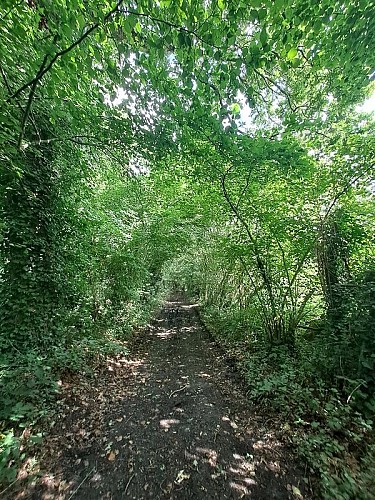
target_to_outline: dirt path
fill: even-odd
[[[41,469],[47,471],[34,489],[23,490],[16,498],[55,499],[207,499],[247,498],[266,499],[300,498],[297,488],[303,491],[301,484],[301,472],[294,471],[287,452],[273,434],[262,427],[262,423],[250,410],[241,386],[234,379],[231,367],[225,362],[223,354],[200,324],[195,306],[177,302],[167,302],[152,327],[137,338],[136,347],[131,357],[113,362],[91,382],[82,382],[79,388],[65,386],[66,398],[61,401],[61,420],[57,422],[46,442]]]

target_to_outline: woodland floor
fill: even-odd
[[[276,425],[268,424],[264,415],[257,415],[246,400],[246,392],[236,369],[226,361],[225,354],[200,323],[195,306],[178,299],[166,303],[150,327],[134,338],[129,357],[112,360],[91,379],[82,374],[77,378],[63,381],[63,389],[60,401],[60,416],[43,443],[43,452],[40,458],[41,476],[35,484],[11,495],[16,499],[143,499],[216,499],[239,498],[272,499],[302,498],[299,490],[308,498],[303,485],[303,467],[297,468],[290,452],[277,437]]]

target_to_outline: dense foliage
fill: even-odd
[[[354,108],[371,91],[370,76],[375,67],[375,6],[367,1],[257,0],[167,0],[153,1],[3,0],[0,10],[0,237],[1,249],[0,272],[0,429],[1,437],[0,481],[14,481],[26,446],[38,441],[31,428],[47,411],[61,370],[87,370],[109,353],[127,350],[124,343],[133,328],[145,323],[160,300],[173,286],[200,300],[206,323],[229,349],[239,354],[254,403],[275,409],[287,433],[310,468],[320,473],[322,493],[329,498],[370,498],[374,487],[372,420],[375,408],[375,337],[374,168],[375,148],[374,121]]]

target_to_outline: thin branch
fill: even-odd
[[[288,266],[286,262],[285,253],[284,249],[279,239],[276,237],[276,241],[278,246],[281,253],[283,267],[287,278],[288,284],[288,289],[290,289],[285,292],[283,299],[281,309],[283,311],[287,300],[288,292],[289,290],[289,294],[293,308],[294,310],[295,306],[295,302],[292,289],[293,284],[292,284],[291,280]]]
[[[244,260],[242,256],[239,256],[239,259],[244,269],[250,280],[252,287],[253,285],[255,295],[257,296],[264,317],[264,321],[267,322],[268,316],[265,302],[261,296],[260,293],[262,291],[263,287],[258,287],[254,281],[254,280],[249,270],[247,265]]]
[[[234,214],[244,228],[250,241],[254,246],[254,254],[256,261],[257,268],[263,280],[265,287],[266,287],[274,316],[276,316],[276,308],[272,284],[268,275],[267,272],[266,266],[261,256],[258,248],[257,243],[247,222],[231,199],[227,190],[225,182],[228,174],[233,166],[233,164],[225,173],[220,179],[223,193],[224,197],[232,210]]]
[[[176,394],[182,391],[188,387],[188,384],[185,385],[181,388],[174,391],[169,395],[169,399],[175,394]]]
[[[29,116],[31,109],[32,104],[36,89],[39,80],[35,80],[31,87],[29,95],[27,104],[23,115],[21,125],[21,129],[17,143],[18,150],[20,150],[22,145],[23,138],[25,133],[26,126]],[[47,63],[48,55],[45,56],[40,67],[39,72],[42,71],[46,64]]]
[[[255,239],[248,224],[247,223],[243,218],[239,211],[238,207],[235,205],[231,199],[227,190],[226,183],[226,178],[229,172],[229,169],[221,178],[220,180],[224,197],[232,210],[237,219],[241,222],[245,229],[250,241],[255,245]]]
[[[357,391],[361,386],[366,384],[366,383],[363,379],[353,390],[350,394],[347,399],[347,405],[350,401],[350,400],[352,397],[355,391]]]
[[[135,476],[135,474],[133,474],[129,479],[125,488],[124,492],[124,496],[126,496],[128,490],[131,482]]]
[[[78,486],[69,497],[68,500],[71,500],[76,493],[77,493],[79,489],[83,484],[92,474],[96,469],[96,466],[94,466],[84,478]]]
[[[321,226],[324,224],[332,210],[338,201],[350,188],[356,182],[362,177],[375,168],[375,164],[371,164],[370,166],[354,178],[347,182],[343,188],[335,195],[331,203],[325,213],[323,218],[321,222]],[[313,239],[311,243],[303,254],[291,279],[290,287],[293,285],[306,260],[317,241],[319,237],[319,232]]]
[[[7,79],[6,75],[2,67],[0,65],[0,72],[5,84],[9,94],[11,94],[13,93],[9,83]],[[25,112],[25,111],[20,102],[19,99],[16,99],[16,103],[20,110],[22,114],[23,116]],[[38,136],[39,136],[39,132],[34,121],[35,120],[32,120],[32,124],[35,131]]]
[[[5,85],[7,89],[9,94],[13,93],[11,89],[5,73],[1,65],[0,66],[0,72],[3,79]]]
[[[21,0],[18,2],[9,9],[0,20],[1,21],[5,20],[8,15],[15,9],[20,6],[23,2],[23,0]]]
[[[75,135],[77,136],[65,137],[55,137],[47,139],[42,139],[30,142],[29,145],[47,145],[54,142],[70,142],[79,146],[84,146],[93,148],[98,147],[102,149],[109,157],[113,159],[118,163],[122,165],[124,161],[123,159],[118,157],[113,151],[113,147],[102,140],[94,136],[86,135]],[[116,145],[123,151],[123,146],[120,144]]]
[[[298,51],[302,56],[305,61],[311,66],[309,67],[313,67],[313,63],[308,59],[302,49],[299,48]]]
[[[293,105],[291,98],[287,91],[285,90],[267,74],[264,74],[255,68],[254,67],[254,72],[260,76],[264,82],[271,92],[274,92],[274,89],[270,86],[272,85],[285,97],[292,112],[296,112],[299,109],[305,108],[307,106],[305,105]]]
[[[210,44],[205,40],[195,31],[184,27],[172,22],[163,19],[157,18],[149,14],[145,13],[141,13],[127,9],[122,10],[118,11],[125,14],[129,14],[137,16],[146,18],[157,23],[161,23],[172,28],[182,32],[186,33],[193,36],[198,40],[199,40],[204,44],[213,48],[220,49],[220,47],[214,44]]]
[[[236,208],[239,209],[239,206],[243,198],[243,197],[248,189],[252,172],[250,169],[247,177],[245,186],[241,192],[239,196],[236,204]]]
[[[97,137],[92,135],[86,135],[82,134],[84,135],[76,135],[68,137],[54,137],[47,139],[38,140],[30,142],[31,145],[35,145],[48,144],[54,142],[62,142],[66,141],[77,142],[81,139],[93,140],[97,143],[83,143],[85,142],[81,141],[78,143],[84,145],[89,145],[91,146],[100,144],[101,145],[105,146],[107,144],[106,143]]]
[[[39,139],[40,141],[41,139],[40,133],[36,125],[35,119],[32,110],[30,113],[30,120],[34,129],[35,132]],[[34,95],[34,99],[35,101],[35,97]]]
[[[372,163],[369,167],[359,174],[354,178],[349,180],[346,184],[341,191],[339,191],[333,199],[324,216],[322,223],[324,223],[327,218],[337,202],[341,196],[343,196],[359,179],[374,169],[375,165],[375,163]]]
[[[223,99],[218,88],[213,83],[206,81],[202,79],[198,76],[196,76],[196,79],[200,82],[205,85],[207,85],[215,92],[219,99],[220,104],[223,109],[224,105]]]
[[[294,329],[298,328],[299,323],[302,319],[304,314],[303,315],[306,306],[310,298],[314,295],[315,291],[314,289],[310,289],[312,290],[308,291],[303,300],[296,311],[295,317],[294,320]]]
[[[80,44],[94,31],[100,26],[100,23],[95,23],[89,28],[75,41],[71,45],[60,51],[56,53],[48,64],[44,67],[41,66],[35,77],[26,83],[10,96],[7,100],[7,102],[17,97],[21,93],[29,87],[39,82],[40,79],[50,70],[57,60],[63,56],[71,51]],[[109,12],[104,16],[103,22],[106,22],[113,14],[117,12],[120,6],[124,0],[118,0],[116,6]]]
[[[4,494],[7,491],[16,483],[21,480],[19,479],[21,478],[17,478],[4,489],[0,492],[0,496]],[[1,368],[3,368],[2,366]]]

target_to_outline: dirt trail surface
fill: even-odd
[[[272,499],[303,498],[302,474],[295,469],[288,453],[270,430],[265,429],[260,418],[253,414],[246,400],[245,393],[223,353],[200,323],[195,306],[179,301],[166,302],[159,316],[146,331],[136,337],[130,357],[114,360],[91,380],[82,375],[79,381],[64,382],[65,397],[60,401],[61,417],[52,429],[43,446],[44,454],[41,458],[42,477],[33,488],[26,488],[12,498],[53,499],[69,500],[74,499],[232,499],[241,498]]]

